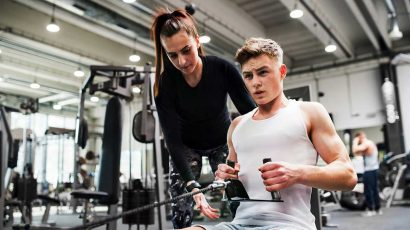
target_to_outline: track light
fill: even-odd
[[[303,11],[297,7],[297,2],[296,0],[295,5],[293,9],[290,13],[290,15],[289,13],[290,17],[295,19],[300,18],[304,15]]]

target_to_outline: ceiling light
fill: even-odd
[[[96,96],[92,96],[90,99],[90,101],[94,102],[98,102],[99,100],[100,99]]]
[[[199,42],[204,44],[206,43],[208,43],[212,40],[211,39],[210,37],[206,35],[202,35],[201,37],[200,35]]]
[[[295,4],[293,9],[290,13],[290,15],[289,13],[290,17],[295,19],[300,18],[304,15],[303,11],[297,7],[297,5],[298,1],[295,1]]]
[[[336,44],[330,43],[325,47],[325,51],[329,53],[334,52],[337,50],[337,46],[335,45]]]
[[[62,106],[58,104],[54,104],[53,107],[54,110],[61,110],[62,108]]]
[[[83,72],[80,66],[76,71],[73,72],[74,76],[79,77],[83,77],[85,75],[84,70]]]
[[[3,77],[0,77],[0,82],[4,82],[5,81]]]
[[[47,25],[46,29],[50,32],[55,33],[59,31],[60,31],[60,27],[56,24],[53,18],[52,18],[51,22]]]
[[[53,4],[51,19],[50,23],[47,25],[46,29],[50,32],[54,33],[60,31],[60,27],[56,24],[54,15],[55,13],[55,4]]]
[[[41,87],[40,84],[39,84],[35,82],[34,82],[30,84],[30,88],[35,89],[39,89]]]
[[[290,12],[290,17],[295,19],[297,18],[301,18],[303,15],[304,14],[302,10],[298,9],[295,9]]]
[[[398,40],[402,38],[403,37],[403,33],[400,31],[396,18],[393,22],[393,27],[391,31],[389,33],[389,37],[393,40]]]
[[[132,92],[138,94],[142,91],[141,90],[139,87],[136,86],[132,88]]]
[[[133,54],[129,56],[129,61],[133,62],[137,62],[140,61],[140,56],[136,54]]]
[[[0,48],[0,53],[1,55],[2,51]]]
[[[122,0],[123,2],[128,3],[132,3],[136,1],[137,0]]]

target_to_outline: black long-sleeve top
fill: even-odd
[[[183,180],[187,182],[195,179],[191,170],[190,166],[185,157],[191,149],[196,149],[205,150],[214,148],[226,144],[227,133],[230,123],[230,119],[227,107],[227,95],[229,95],[237,109],[242,114],[247,113],[256,107],[246,88],[239,72],[232,64],[220,58],[212,56],[201,57],[203,64],[203,70],[200,82],[194,87],[190,87],[179,70],[164,72],[159,83],[159,93],[155,100],[156,105],[162,129],[169,152],[173,161]]]

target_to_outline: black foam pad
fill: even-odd
[[[120,166],[121,152],[122,130],[122,103],[118,97],[113,97],[107,102],[104,125],[104,130],[102,142],[101,165],[99,175],[98,192],[106,192],[109,196],[106,198],[100,199],[99,203],[108,205],[117,203],[119,195],[119,186]]]
[[[79,146],[83,149],[84,149],[87,143],[88,135],[88,124],[86,120],[86,119],[83,118],[80,122],[78,129],[78,140],[76,141]]]
[[[140,111],[134,116],[133,121],[132,133],[134,138],[138,141],[142,143],[153,143],[155,139],[155,119],[152,113],[152,111],[147,111],[147,115],[145,121],[143,118],[143,111]],[[142,123],[146,124],[145,125],[145,134],[143,129],[142,128]]]

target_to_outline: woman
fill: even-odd
[[[227,154],[226,137],[230,121],[227,105],[227,98],[228,94],[241,114],[251,111],[255,106],[245,87],[240,74],[234,66],[225,60],[211,56],[205,56],[201,46],[193,18],[183,10],[177,10],[171,13],[164,9],[160,9],[154,20],[151,30],[151,35],[155,43],[156,53],[156,67],[154,91],[156,105],[166,143],[171,157],[170,168],[170,192],[172,197],[183,194],[185,190],[194,191],[201,187],[195,180],[199,180],[202,164],[202,156],[208,157],[213,173],[217,170],[218,164],[224,163]],[[187,200],[179,200],[172,204],[172,221],[175,229],[191,226],[193,213],[192,209],[193,203],[191,198]],[[204,195],[200,193],[193,197],[198,208],[209,218],[218,218],[217,210],[209,206]]]

